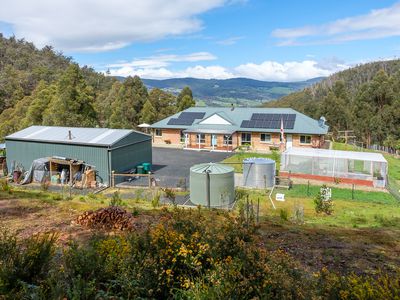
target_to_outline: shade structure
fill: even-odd
[[[303,176],[304,178],[317,179],[331,178],[341,180],[346,183],[351,183],[381,187],[386,186],[387,168],[387,162],[383,155],[379,153],[332,150],[301,148],[293,147],[282,153],[281,160],[281,172],[289,172],[293,175],[312,175],[310,176]]]

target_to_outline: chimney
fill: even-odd
[[[72,140],[72,133],[70,129],[68,132],[68,139],[71,140]]]
[[[326,118],[322,116],[321,116],[319,120],[318,121],[319,126],[321,127],[325,127],[326,125],[325,126],[326,120]]]

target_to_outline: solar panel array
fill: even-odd
[[[196,118],[197,119],[201,119],[205,116],[205,112],[182,112],[179,116],[178,118],[172,118],[169,120],[167,124],[170,125],[181,125],[188,126],[192,125]]]
[[[282,114],[260,113],[253,113],[250,120],[243,120],[240,128],[248,128],[277,129],[281,129],[281,120],[283,121],[283,125],[284,129],[293,129],[295,122],[296,118],[296,114]]]

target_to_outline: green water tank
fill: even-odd
[[[145,171],[142,165],[138,165],[137,168],[137,174],[145,174]]]
[[[211,163],[193,165],[190,169],[190,201],[197,205],[207,206],[207,173],[209,174],[210,194],[210,206],[217,208],[228,208],[233,203],[235,198],[234,177],[234,168],[226,165]]]
[[[142,165],[144,170],[147,172],[145,173],[149,173],[151,170],[151,163],[144,163]]]

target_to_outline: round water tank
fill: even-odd
[[[243,161],[243,186],[258,188],[262,189],[263,188],[268,188],[274,186],[275,182],[275,174],[276,164],[274,160],[266,158],[248,158]]]
[[[208,192],[207,189],[208,173],[209,175],[210,207],[216,207],[225,208],[229,205],[234,202],[235,197],[234,180],[234,168],[229,166],[211,163],[207,163],[205,164],[201,164],[195,165],[190,168],[190,198],[191,202],[198,205],[207,206],[207,196]]]

